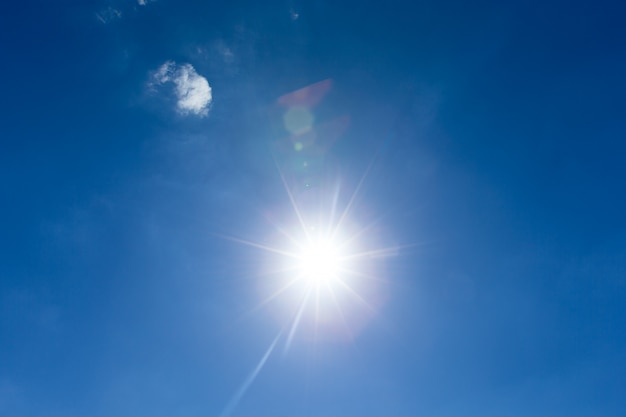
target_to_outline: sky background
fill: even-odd
[[[0,415],[15,417],[378,416],[427,417],[622,416],[626,413],[626,117],[626,29],[623,2],[534,1],[416,2],[280,1],[250,2],[96,0],[80,1],[7,2],[0,13],[0,381]],[[338,315],[313,335],[311,326],[298,328],[289,347],[281,339],[244,395],[236,395],[293,314],[295,297],[258,309],[268,268],[280,261],[275,255],[223,238],[229,236],[270,245],[278,241],[276,225],[299,228],[280,173],[300,206],[314,214],[336,189],[341,209],[359,189],[347,218],[355,228],[372,225],[360,239],[370,249],[409,245],[388,256],[365,259],[359,268],[379,278],[377,287],[355,286],[374,308],[345,303],[346,323]],[[310,109],[312,135],[304,143],[285,127],[285,116],[292,107]]]

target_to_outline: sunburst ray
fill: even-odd
[[[289,350],[292,341],[301,319],[307,304],[307,302],[311,292],[311,288],[309,287],[306,292],[302,302],[296,315],[294,319],[288,336],[285,345],[285,352]]]

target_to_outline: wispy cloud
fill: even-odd
[[[235,56],[232,50],[224,41],[220,40],[218,40],[215,44],[215,48],[226,64],[231,64],[234,62]]]
[[[123,16],[127,16],[133,13],[137,12],[138,8],[128,3],[124,3],[119,1],[114,2],[115,7],[110,5],[101,9],[95,13],[95,17],[103,24],[108,24],[122,18]],[[145,6],[156,1],[157,0],[137,0],[137,4],[140,6]]]
[[[106,24],[118,19],[122,17],[121,11],[112,7],[107,8],[102,10],[96,13],[96,17],[101,23]]]
[[[182,114],[192,114],[203,117],[207,115],[212,101],[212,90],[206,78],[198,74],[192,65],[187,63],[183,64],[178,64],[173,61],[165,61],[152,75],[151,86],[159,86],[170,82],[174,84],[177,101],[177,110]]]

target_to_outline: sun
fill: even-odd
[[[272,231],[261,240],[256,241],[221,235],[221,237],[237,243],[259,249],[264,255],[258,262],[258,290],[261,296],[259,303],[251,308],[250,313],[269,306],[277,318],[284,323],[280,334],[285,334],[285,349],[288,349],[298,328],[315,340],[323,332],[351,339],[356,331],[377,314],[381,305],[387,300],[387,288],[389,284],[385,269],[385,259],[396,255],[402,246],[383,246],[380,241],[378,220],[364,217],[357,212],[357,197],[369,170],[365,172],[352,192],[348,194],[342,193],[341,182],[331,183],[319,187],[315,193],[297,198],[278,164],[276,166],[292,209],[291,217],[287,212],[266,215]]]
[[[297,258],[297,263],[296,267],[300,276],[309,285],[313,287],[318,287],[331,285],[335,281],[340,279],[340,275],[343,268],[343,256],[340,246],[331,239],[320,239],[310,243],[302,248],[301,252]]]

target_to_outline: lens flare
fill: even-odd
[[[373,167],[376,155],[357,181],[345,189],[347,182],[330,164],[326,156],[330,148],[351,123],[348,115],[316,123],[315,107],[329,91],[332,81],[325,80],[281,97],[277,103],[284,108],[282,128],[290,137],[278,146],[278,151],[291,153],[280,165],[274,153],[274,163],[288,200],[285,208],[263,208],[262,214],[272,227],[256,239],[245,239],[229,236],[220,237],[257,249],[263,255],[254,262],[253,274],[258,278],[255,282],[263,294],[258,305],[250,308],[249,313],[255,313],[268,306],[281,324],[281,329],[261,360],[234,395],[222,414],[226,417],[232,412],[275,350],[279,341],[284,341],[284,352],[302,346],[296,342],[315,343],[327,336],[350,342],[366,323],[380,312],[380,308],[387,300],[388,283],[383,265],[386,258],[397,255],[400,249],[411,246],[384,246],[379,227],[380,218],[372,217],[372,207],[361,210],[363,186]]]

